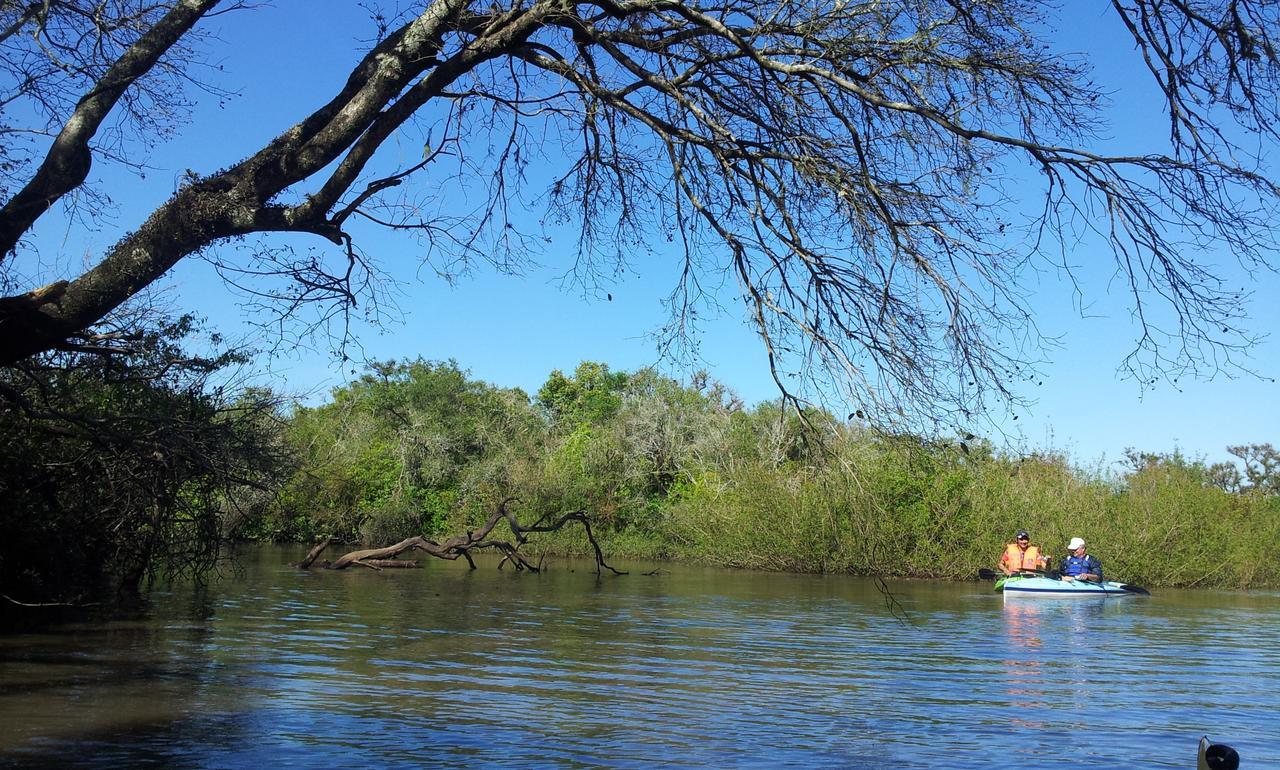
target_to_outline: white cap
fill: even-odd
[[[1085,546],[1085,542],[1082,538],[1078,537],[1073,537],[1070,541],[1068,545],[1068,550],[1073,551],[1081,547]]]

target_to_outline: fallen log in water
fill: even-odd
[[[539,568],[526,560],[519,552],[519,547],[526,542],[528,533],[545,533],[557,531],[572,522],[581,523],[594,550],[598,574],[602,568],[617,574],[625,574],[608,565],[596,540],[585,512],[575,511],[560,515],[554,522],[546,523],[546,515],[530,526],[521,525],[507,508],[510,498],[501,502],[497,509],[480,528],[437,542],[418,535],[387,547],[352,551],[331,562],[316,560],[332,542],[332,538],[327,538],[315,546],[302,561],[293,566],[303,569],[317,568],[340,570],[356,565],[377,570],[388,568],[410,568],[418,566],[416,561],[395,558],[408,551],[417,550],[438,558],[449,560],[465,558],[473,570],[476,566],[471,556],[471,551],[489,549],[501,552],[504,556],[498,568],[509,561],[519,570],[538,572]],[[506,521],[514,537],[514,543],[488,539],[494,528],[502,521]]]

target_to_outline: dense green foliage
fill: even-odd
[[[592,514],[612,556],[674,558],[753,568],[959,578],[992,565],[1014,530],[1028,527],[1047,552],[1061,557],[1070,536],[1085,536],[1111,576],[1158,585],[1243,586],[1275,585],[1280,558],[1280,497],[1256,469],[1247,482],[1182,455],[1130,453],[1128,469],[1112,473],[1080,470],[1058,453],[1012,458],[977,440],[941,442],[875,433],[816,410],[802,417],[771,402],[746,409],[730,391],[700,375],[688,386],[648,370],[620,374],[599,363],[582,363],[572,375],[554,371],[535,397],[473,381],[454,362],[379,364],[358,380],[334,391],[330,404],[296,410],[288,434],[298,462],[278,505],[259,527],[259,536],[293,540],[332,534],[382,545],[408,535],[454,533],[486,516],[500,500],[513,495],[522,520],[579,508]],[[566,533],[539,540],[543,548],[578,553],[586,546],[578,534]],[[1267,457],[1265,446],[1249,448],[1251,457]]]
[[[177,344],[193,330],[187,318],[132,340],[113,357],[72,352],[46,355],[0,371],[0,511],[0,586],[14,601],[74,598],[101,587],[136,587],[146,579],[162,575],[201,575],[218,562],[227,538],[239,523],[256,518],[269,498],[266,489],[280,462],[278,417],[269,393],[249,388],[230,398],[212,379],[244,361],[235,353],[204,357],[187,355]]]
[[[259,522],[258,536],[282,540],[309,540],[321,534],[380,543],[415,534],[439,532],[483,514],[505,490],[513,488],[521,457],[537,455],[542,425],[523,391],[499,389],[470,380],[455,364],[391,363],[373,366],[368,374],[333,393],[332,402],[316,408],[298,408],[290,422],[289,439],[298,470],[285,482],[279,504]]]
[[[761,569],[961,578],[993,564],[1013,531],[1026,527],[1049,554],[1061,557],[1070,536],[1084,536],[1111,576],[1152,585],[1258,587],[1280,583],[1280,489],[1271,445],[1231,447],[1245,471],[1170,454],[1130,452],[1122,472],[1082,471],[1058,453],[1011,457],[977,439],[937,441],[878,433],[817,410],[801,415],[770,402],[747,408],[726,388],[699,374],[688,386],[649,370],[615,373],[602,363],[583,363],[571,375],[553,371],[535,397],[473,380],[455,362],[378,363],[316,408],[298,406],[282,421],[270,393],[249,389],[229,398],[211,379],[238,358],[188,356],[176,344],[190,330],[185,322],[157,332],[125,359],[65,354],[0,373],[0,426],[8,439],[0,450],[1,579],[9,592],[33,599],[70,596],[107,578],[126,587],[158,575],[199,574],[216,564],[229,538],[309,542],[324,535],[382,546],[411,535],[450,536],[480,522],[508,497],[522,522],[574,510],[587,511],[610,557],[668,558]],[[587,552],[580,530],[540,537],[531,547],[569,554]]]

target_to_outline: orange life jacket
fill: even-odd
[[[1040,569],[1040,553],[1037,545],[1029,545],[1025,551],[1020,548],[1017,542],[1007,544],[1006,550],[1001,559],[1001,564],[1007,564],[1010,569],[1014,571]]]

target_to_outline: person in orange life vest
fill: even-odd
[[[1007,575],[1028,570],[1032,571],[1045,569],[1049,565],[1049,560],[1040,554],[1039,547],[1030,543],[1028,531],[1021,530],[1016,533],[1015,541],[1008,543],[1000,561],[1000,568]]]
[[[1094,557],[1086,553],[1086,543],[1082,538],[1073,537],[1068,545],[1069,555],[1063,559],[1060,569],[1064,581],[1082,580],[1096,582],[1103,582],[1102,567],[1100,561]]]

